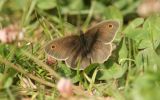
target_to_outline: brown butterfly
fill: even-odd
[[[115,21],[103,21],[94,26],[90,28],[84,33],[81,30],[80,35],[74,35],[68,36],[58,39],[54,40],[47,44],[45,48],[45,52],[54,58],[58,60],[65,60],[66,64],[71,68],[77,70],[75,69],[83,70],[92,63],[102,63],[108,59],[111,54],[112,50],[112,44],[111,44],[118,30],[119,26],[119,22]],[[78,69],[77,66],[77,65],[79,65]]]

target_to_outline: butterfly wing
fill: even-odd
[[[91,59],[91,63],[102,63],[108,59],[111,54],[112,50],[112,46],[111,43],[113,40],[119,27],[119,23],[116,21],[104,21],[92,27],[84,34],[88,44],[91,49],[90,50]]]
[[[92,63],[91,62],[90,60],[92,60],[86,56],[82,56],[81,51],[79,50],[75,51],[66,61],[66,63],[68,66],[69,67],[72,69],[76,70],[79,69],[79,70],[83,70]]]
[[[105,44],[99,41],[97,42],[93,45],[93,50],[92,48],[91,52],[84,56],[82,56],[82,50],[80,50],[80,48],[74,51],[70,57],[66,60],[66,63],[70,68],[75,69],[83,70],[92,63],[102,63],[106,60],[108,59],[111,54],[112,49],[112,45],[109,43],[110,44]],[[79,63],[79,67],[78,65]],[[77,68],[78,67],[80,68]]]
[[[117,31],[118,31],[119,26],[119,22],[117,21],[104,21],[100,23],[88,29],[88,30],[85,34],[86,38],[95,37],[93,36],[97,34],[97,40],[101,41],[105,43],[113,42],[111,41],[113,40],[115,36]]]
[[[64,60],[68,58],[72,53],[76,47],[78,44],[79,46],[79,42],[78,40],[79,36],[73,35],[71,36],[69,36],[62,38],[52,41],[46,45],[45,50],[46,53],[50,55],[54,58],[58,60]]]
[[[91,49],[90,50],[85,56],[82,49],[83,49],[79,40],[79,36],[68,36],[51,42],[47,45],[45,49],[46,53],[59,60],[65,60],[67,65],[71,68],[74,69],[78,69],[83,70],[92,63],[102,63],[109,58],[110,54],[111,56],[112,47],[111,43],[114,38],[117,31],[119,27],[119,23],[116,21],[104,21],[89,29],[84,35],[85,39],[87,39],[87,43],[89,44],[87,48]],[[77,68],[77,67],[79,63],[79,68]]]
[[[109,57],[110,56],[112,51],[112,47],[111,43],[107,44],[100,42],[102,41],[96,41],[98,42],[94,42],[96,43],[94,44],[92,49],[91,52],[91,62],[94,63],[104,63],[104,61],[106,61]]]

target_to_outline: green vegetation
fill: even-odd
[[[157,13],[150,15],[149,17],[143,18],[138,15],[136,11],[137,8],[141,2],[140,0],[0,0],[0,30],[15,23],[25,30],[23,40],[20,41],[16,40],[11,43],[4,43],[0,42],[0,100],[13,100],[26,98],[42,100],[51,100],[60,98],[60,95],[56,88],[56,83],[61,77],[65,77],[71,79],[75,86],[79,86],[82,87],[83,93],[88,92],[88,98],[90,93],[94,93],[95,98],[102,97],[112,97],[116,100],[159,100],[160,95],[160,15]],[[44,51],[45,44],[56,38],[71,34],[77,34],[78,29],[81,28],[84,32],[93,24],[104,20],[116,20],[120,22],[120,28],[113,42],[116,44],[116,49],[112,52],[112,56],[103,64],[93,64],[91,65],[83,71],[76,71],[67,67],[64,62],[58,61],[56,64],[46,65],[47,56]],[[83,97],[87,98],[85,94],[79,97]],[[80,95],[75,93],[75,97]]]

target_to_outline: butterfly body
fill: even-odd
[[[45,49],[46,53],[58,60],[65,60],[66,64],[71,68],[74,69],[78,69],[77,66],[78,63],[80,63],[80,70],[83,70],[92,63],[102,63],[106,60],[108,59],[111,54],[112,48],[111,42],[112,42],[119,27],[119,23],[116,21],[104,21],[92,27],[87,31],[85,33],[81,32],[80,31],[80,35],[76,35],[66,36],[66,37],[51,41],[49,44],[47,44]]]
[[[97,40],[98,33],[96,32],[95,36],[94,34],[93,37],[90,38],[86,37],[84,33],[82,31],[79,37],[81,39],[79,40],[80,44],[80,49],[82,50],[80,50],[82,53],[83,58],[85,55],[86,57],[88,53],[90,53],[94,44]]]

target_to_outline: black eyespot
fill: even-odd
[[[113,25],[111,24],[108,25],[109,28],[113,28]]]
[[[51,49],[54,49],[56,47],[53,45],[52,44]]]

